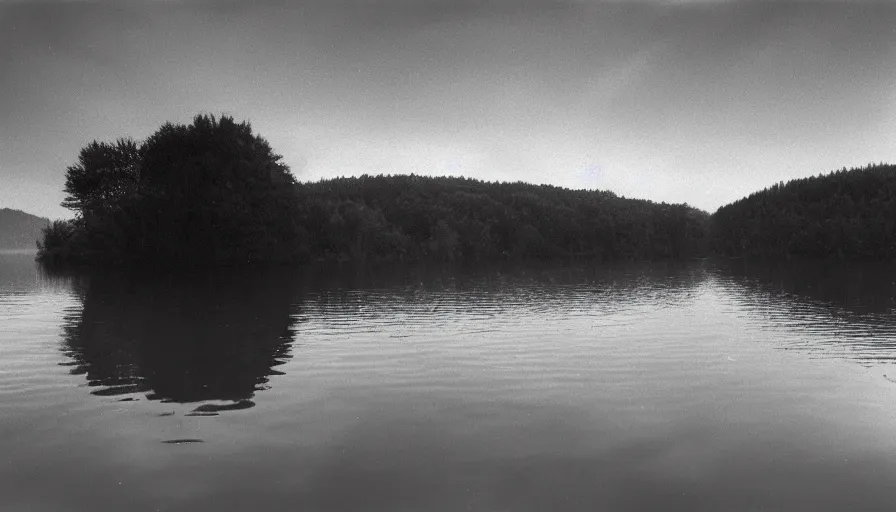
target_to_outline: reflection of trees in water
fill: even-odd
[[[263,388],[271,375],[279,374],[274,368],[289,358],[294,325],[293,304],[297,299],[298,275],[287,270],[246,273],[223,273],[161,279],[95,275],[85,286],[75,288],[82,297],[83,307],[67,317],[64,327],[64,351],[72,360],[72,373],[85,375],[95,395],[119,395],[146,391],[149,398],[178,402],[194,402],[210,400],[231,400],[237,403],[221,407],[238,408],[248,406],[255,391]]]
[[[722,261],[713,263],[713,273],[720,286],[729,291],[740,305],[797,334],[806,349],[832,351],[861,362],[883,362],[896,359],[896,266],[883,263],[846,263],[817,261],[782,263],[764,263],[739,260]]]
[[[846,311],[858,313],[887,313],[896,308],[896,266],[884,263],[849,263],[810,261],[795,263],[763,263],[740,260],[722,260],[714,263],[719,275],[755,290],[780,295],[785,294],[799,300],[823,303]]]
[[[492,313],[507,311],[516,314],[537,313],[562,315],[574,310],[599,308],[608,309],[628,307],[636,303],[649,304],[654,307],[676,304],[693,297],[706,277],[702,264],[693,262],[616,263],[596,265],[588,263],[553,263],[489,264],[474,267],[446,266],[383,267],[376,270],[343,268],[338,272],[322,272],[317,275],[334,275],[309,285],[311,293],[303,304],[303,310],[325,324],[329,319],[339,322],[331,313],[338,313],[339,317],[387,316],[396,313],[461,313],[465,312]]]
[[[194,411],[200,414],[247,407],[255,391],[262,388],[288,356],[293,333],[302,319],[313,319],[325,326],[362,328],[376,317],[389,322],[403,322],[409,312],[451,322],[470,312],[474,314],[504,311],[520,314],[562,315],[576,309],[624,307],[635,300],[644,300],[654,306],[686,299],[704,278],[703,270],[693,265],[671,264],[593,266],[581,265],[519,265],[465,269],[442,267],[351,269],[347,267],[242,274],[228,273],[161,279],[108,276],[96,276],[71,282],[83,305],[67,314],[64,325],[64,351],[71,359],[72,373],[84,374],[95,395],[112,397],[145,392],[149,398],[176,402],[233,401],[226,404],[202,404]]]

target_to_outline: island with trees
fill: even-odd
[[[166,123],[143,142],[123,138],[113,142],[93,142],[82,148],[77,163],[67,168],[64,206],[76,212],[73,219],[52,222],[39,243],[38,259],[50,265],[129,266],[192,266],[339,261],[371,262],[378,261],[479,261],[512,259],[585,257],[600,260],[645,260],[686,258],[705,254],[708,214],[690,206],[624,198],[607,191],[572,190],[548,185],[487,182],[459,177],[366,176],[299,183],[266,140],[254,133],[250,125],[226,116],[197,115],[189,125]]]

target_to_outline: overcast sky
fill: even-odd
[[[224,113],[246,120],[280,152],[300,181],[343,175],[402,173],[461,175],[489,180],[519,180],[578,188],[609,189],[623,196],[692,204],[708,211],[775,182],[878,161],[896,162],[896,2],[685,1],[617,2],[588,1],[449,2],[442,0],[362,0],[306,2],[149,1],[111,2],[0,2],[0,205],[58,218],[71,215],[60,207],[65,169],[88,141],[130,136],[142,140],[167,120],[188,123],[195,113]]]

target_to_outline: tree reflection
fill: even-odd
[[[83,307],[68,317],[64,326],[64,351],[72,360],[72,374],[85,374],[94,395],[114,396],[145,392],[150,399],[185,403],[215,400],[234,401],[226,405],[207,404],[199,413],[212,413],[221,410],[251,407],[254,392],[266,387],[270,376],[280,374],[275,368],[288,360],[296,317],[293,313],[298,295],[299,276],[294,271],[278,269],[262,271],[219,273],[160,278],[113,275],[94,276],[76,290],[81,295]]]
[[[888,263],[850,263],[815,261],[769,263],[734,260],[714,262],[713,272],[719,284],[738,304],[762,318],[768,325],[782,327],[790,335],[783,338],[806,350],[827,355],[836,355],[854,360],[864,365],[896,362],[896,279],[896,266]]]
[[[896,265],[882,262],[845,262],[831,261],[767,262],[743,260],[718,260],[713,262],[716,273],[725,280],[759,292],[803,302],[829,306],[844,312],[871,314],[888,313],[896,309]]]

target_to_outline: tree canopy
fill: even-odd
[[[74,211],[82,217],[101,216],[110,210],[121,206],[121,202],[132,198],[139,180],[141,158],[139,145],[131,139],[120,139],[113,143],[109,143],[93,141],[81,150],[77,164],[69,167],[66,172],[66,179],[64,191],[67,195],[62,205]]]
[[[248,123],[236,123],[232,118],[198,115],[189,125],[167,123],[141,143],[122,138],[112,143],[92,142],[82,149],[77,164],[67,168],[64,205],[77,213],[74,221],[59,221],[47,228],[38,256],[46,262],[125,265],[160,264],[180,266],[309,261],[475,261],[521,258],[586,257],[600,260],[682,258],[704,253],[706,213],[691,207],[623,198],[606,191],[573,190],[522,183],[490,183],[466,178],[407,176],[366,176],[298,183],[266,140],[255,134]]]
[[[66,169],[66,196],[63,205],[75,211],[77,217],[67,225],[56,223],[47,232],[40,254],[44,260],[76,260],[81,263],[116,263],[165,262],[176,265],[209,263],[235,264],[263,260],[288,260],[294,258],[301,232],[293,222],[296,200],[295,179],[264,139],[254,134],[249,123],[236,123],[232,118],[197,115],[189,125],[167,123],[142,143],[122,138],[114,143],[92,142],[81,150],[78,163]]]
[[[685,205],[674,205],[622,198],[605,191],[571,190],[553,186],[522,183],[491,183],[467,178],[408,176],[365,176],[355,178],[338,178],[300,185],[300,223],[309,234],[309,252],[323,259],[391,259],[453,261],[475,261],[522,258],[584,257],[605,260],[645,260],[688,257],[702,254],[704,250],[704,226],[709,214]]]
[[[716,253],[729,256],[788,258],[890,259],[896,256],[896,165],[877,164],[848,170],[844,169],[824,175],[799,179],[777,184],[721,208],[711,216],[711,247]]]

